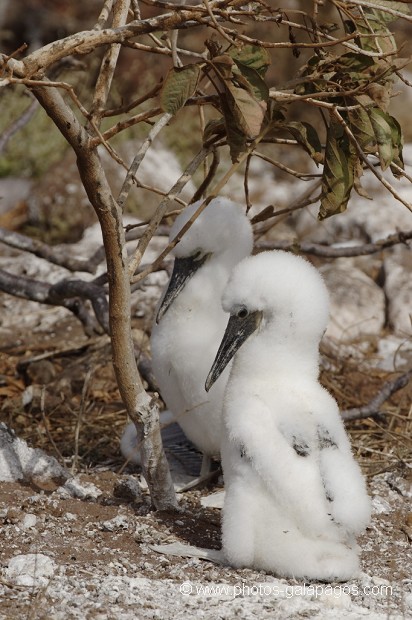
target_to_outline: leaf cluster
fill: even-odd
[[[269,98],[269,89],[264,79],[271,58],[265,48],[254,45],[245,45],[239,48],[234,47],[223,53],[220,47],[207,41],[211,57],[206,63],[189,64],[183,67],[170,70],[164,83],[161,95],[161,104],[164,111],[173,114],[182,108],[190,98],[195,96],[201,81],[210,80],[215,89],[214,107],[221,113],[222,117],[210,121],[205,128],[203,138],[205,143],[218,139],[225,135],[230,148],[231,158],[234,163],[246,149],[247,142],[258,135],[262,127]]]
[[[280,105],[271,100],[269,87],[265,80],[271,58],[264,43],[232,45],[225,51],[214,41],[205,42],[210,54],[207,60],[170,70],[162,87],[161,102],[162,109],[173,114],[202,94],[202,88],[208,80],[213,86],[215,92],[210,100],[220,116],[209,121],[204,129],[203,140],[206,145],[228,143],[233,163],[246,151],[251,141],[264,131],[272,137],[288,132],[318,166],[323,163],[321,186],[322,191],[319,215],[321,219],[345,210],[353,189],[367,197],[360,181],[365,166],[375,165],[374,156],[383,172],[389,168],[397,178],[404,167],[402,155],[403,140],[400,124],[388,111],[394,75],[407,63],[398,57],[396,43],[389,26],[395,16],[377,8],[353,6],[341,12],[343,27],[346,33],[353,35],[353,44],[339,53],[335,47],[316,47],[315,52],[302,69],[293,93],[297,96],[287,103],[291,105],[297,100],[317,106],[326,125],[326,141],[323,146],[318,131],[311,123],[289,119],[284,102]],[[404,3],[379,1],[373,4],[397,10],[405,10]]]

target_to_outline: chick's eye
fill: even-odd
[[[203,255],[202,256],[202,252],[203,251],[199,250],[193,254],[192,257],[195,260],[199,260],[201,259]]]
[[[237,317],[241,319],[243,319],[247,317],[249,313],[247,309],[248,308],[242,307],[237,313]]]

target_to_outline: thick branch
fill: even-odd
[[[109,317],[113,359],[113,363],[120,393],[128,413],[144,441],[142,449],[142,469],[150,490],[152,501],[157,509],[173,509],[177,507],[177,501],[167,461],[162,446],[157,408],[145,391],[137,368],[131,331],[130,302],[131,295],[128,270],[128,264],[121,210],[113,196],[96,149],[90,146],[89,134],[80,124],[57,90],[35,86],[33,92],[38,100],[76,152],[79,173],[86,192],[100,222],[107,263],[109,290]]]
[[[19,233],[0,228],[0,241],[9,246],[20,250],[28,252],[51,263],[65,268],[73,272],[78,271],[91,273],[95,273],[97,266],[101,263],[104,257],[100,248],[89,259],[78,259],[67,254],[67,250],[63,248],[52,247],[38,240],[27,237]]]
[[[96,317],[99,323],[105,332],[109,334],[109,318],[108,305],[105,290],[92,282],[87,282],[80,280],[68,280],[64,279],[51,286],[49,290],[48,299],[57,305],[69,298],[78,298],[89,299],[92,305]]]
[[[0,290],[14,296],[41,303],[48,305],[64,307],[75,315],[81,322],[84,326],[86,334],[91,335],[96,331],[96,324],[92,317],[81,300],[70,294],[66,297],[63,293],[64,285],[65,281],[59,282],[62,292],[59,298],[50,296],[51,285],[34,279],[9,273],[0,268]],[[82,297],[89,297],[84,289]]]
[[[137,427],[139,435],[144,439],[142,446],[142,465],[155,507],[159,509],[176,509],[177,503],[166,458],[162,449],[157,407],[144,390],[136,365],[130,322],[130,289],[124,231],[122,223],[122,212],[113,197],[96,151],[85,151],[78,154],[78,165],[80,174],[88,196],[95,209],[101,224],[108,269],[110,326],[113,356],[113,363],[121,395],[129,415]]]
[[[133,21],[122,27],[97,30],[82,31],[51,43],[33,52],[24,59],[20,61],[3,56],[3,61],[13,72],[17,72],[23,77],[30,77],[44,70],[62,58],[75,54],[87,54],[97,47],[114,44],[119,44],[131,38],[156,31],[171,30],[190,21],[198,21],[205,15],[203,10],[184,10],[143,20]]]

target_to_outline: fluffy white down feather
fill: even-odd
[[[211,201],[174,249],[174,255],[179,258],[192,256],[199,251],[210,256],[187,283],[157,324],[153,325],[151,344],[153,369],[163,400],[189,439],[206,455],[220,455],[222,404],[229,368],[207,394],[204,388],[205,379],[226,326],[226,315],[221,306],[221,296],[232,269],[240,260],[251,253],[253,241],[251,225],[241,206],[221,196]],[[174,238],[200,205],[199,200],[177,217],[170,233],[170,239]]]
[[[350,579],[359,571],[358,549],[354,538],[369,524],[370,504],[363,477],[352,453],[336,402],[318,381],[318,345],[328,321],[328,293],[319,272],[307,261],[289,253],[274,251],[247,258],[235,267],[223,297],[223,308],[233,315],[242,307],[262,313],[260,325],[235,354],[225,396],[222,456],[226,494],[223,510],[223,550],[232,565],[272,571],[281,576],[331,581]]]

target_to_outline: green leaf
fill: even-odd
[[[404,168],[403,153],[403,140],[401,127],[398,122],[394,117],[390,117],[391,121],[391,129],[392,141],[394,152],[393,163],[400,167],[403,171]],[[391,168],[392,172],[394,176],[399,178],[401,175],[399,171],[392,167]]]
[[[405,3],[389,0],[374,0],[373,4],[379,6],[385,7],[402,13],[407,15],[410,14],[409,7]],[[389,23],[399,18],[384,11],[380,11],[375,9],[369,10],[381,21],[387,23]]]
[[[164,111],[174,115],[179,110],[183,107],[188,99],[195,94],[201,69],[200,64],[189,64],[181,68],[174,68],[169,71],[163,85],[160,97],[160,102],[161,106]]]
[[[325,160],[322,179],[322,192],[320,208],[318,218],[322,220],[332,215],[343,212],[346,208],[355,180],[355,169],[357,158],[340,125],[332,119],[328,129],[327,141],[325,153]]]
[[[363,55],[357,52],[350,52],[342,55],[338,57],[337,62],[340,66],[346,70],[350,70],[356,72],[361,72],[370,67],[374,64],[374,60],[372,57]]]
[[[226,103],[223,110],[226,123],[228,127],[228,116],[231,115],[230,123],[230,127],[237,125],[238,129],[248,138],[252,138],[259,134],[267,106],[266,101],[262,100],[261,91],[263,81],[255,70],[244,66],[245,73],[250,77],[253,71],[253,79],[259,80],[259,85],[256,80],[253,86],[239,69],[234,59],[226,53],[213,59],[213,61],[220,84],[220,91],[221,101]],[[254,96],[256,91],[259,96]]]
[[[395,164],[402,169],[404,169],[403,154],[402,155],[403,145],[402,130],[396,119],[379,108],[376,108],[371,111],[371,122],[377,135],[379,156],[382,170],[384,170],[389,166]],[[395,177],[401,176],[399,171],[395,167],[390,167]]]
[[[321,144],[317,133],[313,126],[306,122],[288,122],[284,126],[303,147],[314,161],[317,165],[323,161],[322,150]]]
[[[395,38],[387,26],[385,20],[381,18],[378,11],[373,11],[369,12],[366,12],[355,19],[357,29],[361,34],[368,35],[360,38],[360,47],[367,51],[375,51],[388,54],[396,53],[397,49]],[[375,34],[375,36],[370,36],[371,34]]]
[[[263,101],[268,101],[269,97],[269,89],[267,85],[259,73],[259,72],[235,59],[237,71],[233,68],[234,75],[238,75],[239,72],[248,85],[248,89],[251,89],[256,99]]]
[[[384,172],[393,161],[396,156],[392,135],[393,124],[391,116],[379,108],[376,107],[369,110],[371,124],[376,137],[381,168]]]
[[[234,48],[228,52],[228,53],[237,63],[254,70],[263,78],[271,62],[271,58],[268,51],[264,48],[256,45],[244,45],[241,49]]]
[[[372,200],[372,198],[361,184],[360,179],[363,175],[363,167],[361,162],[359,159],[355,162],[354,171],[354,188],[357,193],[361,196],[367,199]]]
[[[247,144],[246,136],[243,131],[241,131],[231,109],[227,98],[222,93],[221,100],[221,106],[224,118],[227,139],[230,151],[230,155],[233,163],[238,161],[240,155],[246,150]]]
[[[247,138],[255,138],[259,133],[263,122],[266,109],[266,103],[262,101],[258,101],[251,93],[244,89],[234,86],[232,82],[227,82],[227,102],[236,123]]]
[[[365,153],[375,153],[377,149],[377,142],[376,137],[370,118],[370,114],[367,107],[360,107],[358,108],[347,111],[347,120],[351,130],[357,140]],[[373,101],[367,97],[363,96],[355,99],[356,103],[361,103],[361,99],[369,101],[373,104]]]

